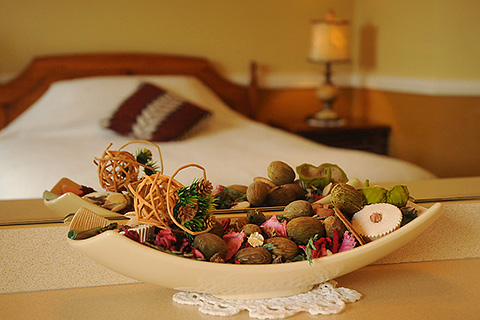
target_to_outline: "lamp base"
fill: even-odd
[[[306,122],[307,125],[314,127],[338,127],[342,126],[346,124],[346,119],[340,118],[333,112],[334,113],[336,117],[318,117],[317,115],[322,111],[318,112],[312,116],[307,117]],[[322,114],[322,116],[326,115]]]

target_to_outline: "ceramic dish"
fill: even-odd
[[[214,263],[183,258],[159,251],[138,243],[111,230],[85,240],[74,240],[68,239],[68,243],[77,250],[102,265],[116,272],[137,280],[177,290],[209,293],[218,297],[232,299],[255,299],[287,296],[309,291],[314,285],[346,274],[369,264],[391,253],[411,241],[421,233],[441,215],[442,206],[439,202],[427,209],[419,206],[419,216],[411,222],[386,236],[356,248],[329,256],[314,259],[312,265],[307,261],[280,264],[258,265],[242,265]]]
[[[103,208],[85,200],[71,192],[62,193],[62,186],[67,185],[65,186],[80,187],[77,183],[67,178],[62,178],[57,183],[50,191],[44,191],[43,196],[44,204],[53,212],[60,217],[64,217],[79,210],[79,208],[86,208],[101,216],[107,217],[118,216],[124,216],[120,214]]]

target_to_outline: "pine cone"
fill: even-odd
[[[180,208],[178,214],[178,218],[181,220],[182,224],[193,219],[194,218],[196,214],[197,208],[189,205],[188,205]]]
[[[216,217],[212,215],[209,215],[205,222],[207,229],[210,228],[211,228],[215,225],[217,220],[216,221]]]
[[[210,196],[213,190],[213,187],[210,181],[208,180],[203,179],[198,183],[197,188],[197,190],[200,195],[206,197]]]

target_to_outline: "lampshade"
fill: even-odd
[[[311,43],[310,60],[314,62],[346,62],[350,60],[349,39],[349,22],[346,20],[337,20],[334,14],[331,11],[324,20],[312,20],[312,36]]]

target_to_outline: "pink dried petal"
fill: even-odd
[[[222,185],[218,185],[218,187],[217,185],[214,192],[214,196],[219,194],[220,193],[224,190],[224,187]]]
[[[231,232],[223,236],[223,239],[227,245],[227,246],[228,251],[224,261],[227,261],[237,253],[243,243],[246,236],[244,232],[237,232],[231,231]]]
[[[274,230],[277,236],[282,236],[286,237],[287,235],[286,226],[287,222],[286,220],[281,223],[278,220],[277,216],[273,215],[272,217],[261,225],[261,227],[266,228],[266,230],[270,229],[270,228]]]
[[[356,240],[355,238],[350,232],[346,231],[345,230],[342,243],[338,251],[339,252],[341,252],[349,250],[354,248],[356,244]]]

